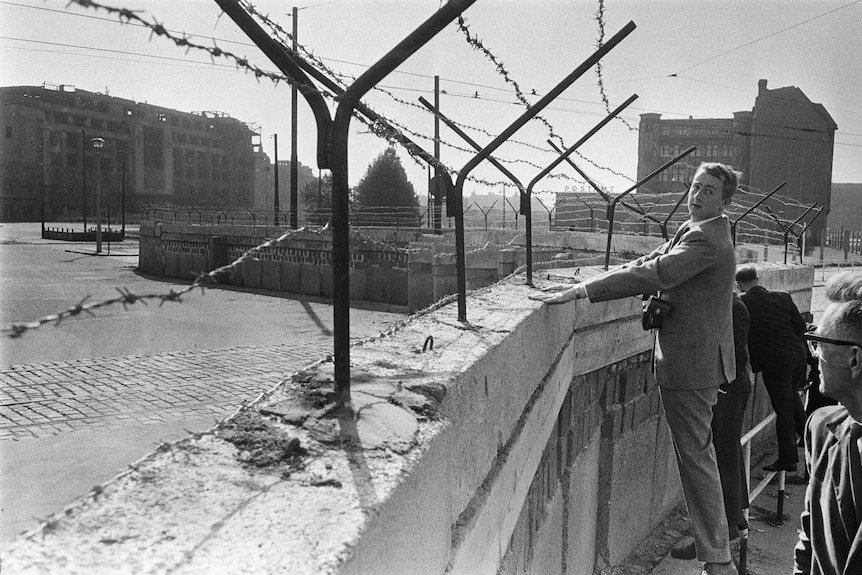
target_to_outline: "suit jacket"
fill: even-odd
[[[749,351],[753,371],[758,372],[775,368],[792,369],[798,362],[805,361],[807,347],[801,337],[806,332],[806,324],[792,298],[788,292],[767,290],[761,286],[755,286],[740,296],[749,311],[751,322],[749,334]]]
[[[584,282],[589,300],[594,302],[652,293],[660,290],[672,307],[657,335],[654,359],[658,385],[671,389],[696,389],[710,387],[733,381],[736,376],[732,313],[732,302],[735,267],[735,254],[731,238],[729,220],[723,216],[701,224],[683,224],[672,241],[652,252],[619,268],[599,275]]]
[[[847,449],[848,441],[857,441],[849,435],[856,424],[843,406],[827,406],[814,411],[806,425],[806,462],[810,475],[801,518],[801,528],[794,556],[794,573],[808,575],[857,575],[862,573],[862,532],[859,515],[862,510],[862,479],[859,466],[852,472]]]
[[[735,354],[736,380],[732,383],[745,386],[747,391],[750,391],[750,382],[747,371],[747,365],[749,360],[748,351],[748,337],[750,326],[750,316],[746,307],[738,295],[733,294],[732,311]]]

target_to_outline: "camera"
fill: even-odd
[[[658,329],[661,328],[663,319],[671,312],[671,304],[656,295],[651,295],[643,300],[642,326],[644,330]]]

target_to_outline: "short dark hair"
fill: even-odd
[[[741,173],[734,170],[731,166],[715,162],[702,162],[696,171],[704,171],[711,176],[715,177],[723,183],[722,194],[723,199],[729,199],[733,197],[738,187],[738,182],[742,175]]]
[[[735,281],[742,283],[747,283],[758,279],[757,275],[756,268],[752,265],[742,265],[737,268],[735,275]]]

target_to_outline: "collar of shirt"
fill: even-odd
[[[720,215],[710,218],[696,222],[693,222],[690,220],[683,225],[689,225],[689,230],[694,229],[698,229],[702,226],[710,222],[720,218],[726,218],[725,214],[720,214]]]

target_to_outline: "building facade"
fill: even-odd
[[[0,211],[0,221],[34,221],[44,215],[47,220],[75,219],[94,214],[96,177],[99,185],[102,210],[112,210],[116,214],[124,203],[127,212],[137,213],[142,205],[152,203],[230,207],[254,207],[256,162],[266,157],[254,143],[255,132],[243,122],[218,112],[185,112],[77,89],[71,86],[43,84],[43,86],[0,87]],[[91,142],[99,137],[106,142],[97,157]]]
[[[826,224],[829,209],[834,138],[837,125],[822,105],[811,102],[799,88],[790,86],[771,90],[767,88],[767,80],[760,80],[753,110],[734,113],[732,118],[662,120],[660,114],[650,113],[641,115],[639,139],[638,176],[639,181],[691,146],[696,146],[696,150],[646,184],[644,189],[656,193],[682,192],[688,184],[702,161],[728,163],[743,174],[741,184],[743,188],[762,195],[785,183],[778,193],[798,206],[785,207],[781,219],[788,223],[803,215],[807,206],[825,207],[824,213],[811,224],[808,233],[815,237]]]

